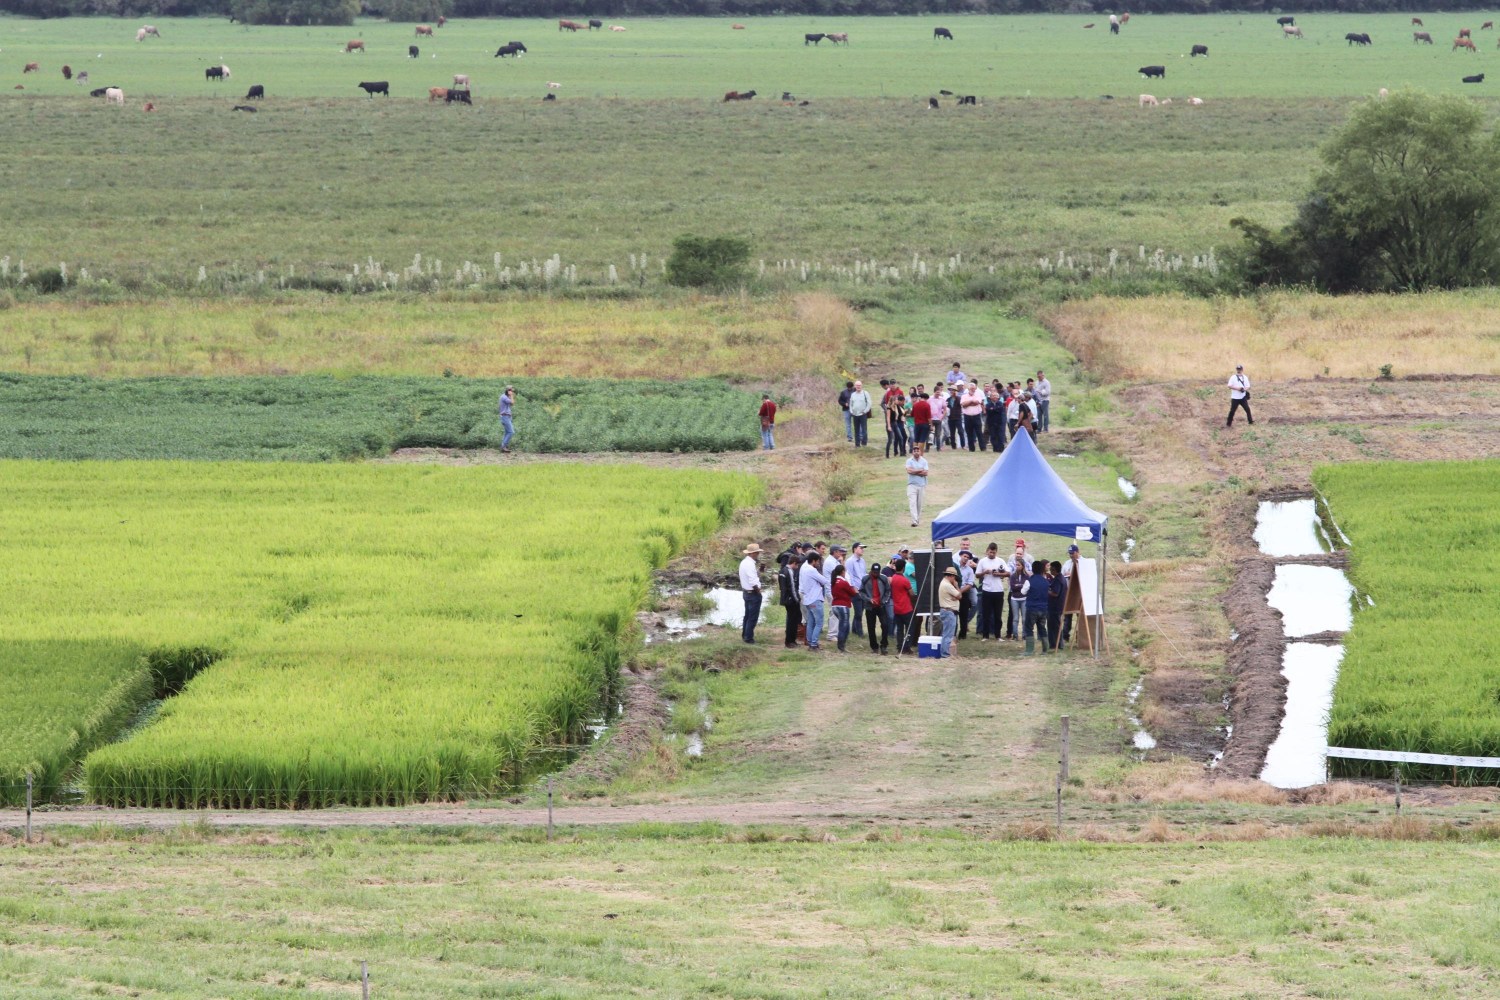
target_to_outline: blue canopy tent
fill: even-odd
[[[1107,516],[1086,507],[1048,464],[1029,434],[1022,433],[1012,440],[997,460],[956,503],[940,513],[930,525],[933,542],[973,534],[1018,531],[1059,535],[1079,541],[1091,541],[1099,545],[1100,565],[1097,580],[1097,605],[1102,620],[1106,561]]]

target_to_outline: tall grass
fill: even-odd
[[[1500,605],[1500,509],[1494,501],[1500,481],[1500,459],[1467,462],[1351,464],[1318,469],[1313,480],[1326,495],[1334,518],[1351,540],[1350,575],[1357,588],[1374,599],[1357,612],[1335,688],[1329,728],[1329,745],[1433,753],[1500,757],[1500,643],[1494,625]],[[1337,774],[1390,775],[1390,764],[1337,759],[1329,762]],[[1408,768],[1408,773],[1440,778],[1451,777],[1449,768]],[[1464,777],[1486,783],[1500,781],[1500,771],[1479,771]]]
[[[0,550],[10,585],[0,612],[0,651],[7,702],[5,734],[0,781],[14,782],[27,767],[54,775],[114,730],[155,688],[147,650],[203,648],[224,656],[194,677],[138,735],[95,751],[85,765],[85,785],[95,802],[176,806],[292,806],[419,801],[493,790],[521,774],[537,747],[577,739],[618,667],[622,630],[647,588],[650,572],[691,539],[715,529],[760,487],[751,477],[628,467],[432,468],[304,465],[0,463]]]

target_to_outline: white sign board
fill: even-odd
[[[1087,526],[1075,527],[1075,540],[1088,541],[1092,539],[1093,529]]]
[[[1094,616],[1099,615],[1098,574],[1096,560],[1089,558],[1080,558],[1075,568],[1073,585],[1081,588],[1084,611],[1085,615]]]

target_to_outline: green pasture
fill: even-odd
[[[222,378],[164,377],[103,380],[80,376],[30,376],[0,373],[0,459],[148,459],[332,461],[376,457],[404,447],[499,448],[502,434],[496,407],[506,380],[429,377],[254,376]],[[516,449],[534,453],[617,451],[747,451],[759,446],[758,396],[715,380],[651,381],[528,379],[512,381],[518,392]]]
[[[1328,498],[1331,514],[1350,539],[1350,576],[1359,591],[1372,597],[1374,605],[1358,607],[1339,672],[1329,725],[1329,745],[1475,756],[1500,756],[1500,644],[1494,636],[1495,596],[1500,590],[1500,515],[1494,501],[1500,478],[1500,460],[1470,462],[1349,464],[1318,469],[1313,480]],[[1389,776],[1390,764],[1339,759],[1330,761],[1338,773]],[[1447,778],[1448,768],[1412,769],[1417,774]],[[1473,780],[1494,782],[1494,771],[1477,771]]]
[[[219,19],[154,19],[164,37],[134,42],[138,19],[0,20],[7,97],[78,96],[79,88],[61,79],[61,64],[89,71],[92,86],[120,85],[136,109],[141,101],[240,97],[253,82],[265,85],[272,108],[281,97],[370,101],[356,86],[362,80],[390,80],[394,99],[425,99],[430,86],[448,86],[454,73],[467,73],[480,99],[539,99],[555,81],[559,99],[640,98],[720,99],[726,91],[757,90],[762,101],[789,91],[804,99],[888,97],[922,101],[942,89],[996,98],[1094,98],[1107,93],[1132,102],[1141,91],[1164,96],[1303,98],[1372,95],[1382,86],[1459,92],[1461,76],[1480,71],[1495,49],[1494,35],[1475,32],[1480,55],[1450,51],[1451,40],[1464,25],[1475,29],[1483,18],[1470,13],[1424,15],[1434,46],[1412,44],[1410,14],[1299,14],[1305,40],[1286,40],[1271,14],[1137,15],[1114,37],[1103,15],[606,19],[606,31],[560,33],[555,19],[453,20],[431,38],[416,38],[411,24],[364,20],[351,27],[238,26]],[[848,32],[849,46],[804,45],[805,32]],[[522,40],[530,51],[521,59],[495,58],[498,45]],[[1168,65],[1167,80],[1143,83],[1136,70],[1150,64]],[[229,65],[233,78],[222,84],[205,80],[205,66]],[[1371,33],[1374,46],[1350,48],[1343,38],[1348,31]],[[931,37],[936,24],[952,29],[952,43]],[[43,72],[21,78],[23,62],[41,62]],[[348,39],[364,40],[366,53],[345,54]],[[1193,44],[1208,45],[1209,58],[1187,58]],[[420,58],[407,57],[410,44],[419,45]],[[11,94],[10,78],[28,89]]]
[[[93,752],[83,778],[92,799],[115,804],[202,806],[380,804],[455,797],[498,788],[526,771],[539,747],[580,739],[618,665],[620,645],[654,570],[693,539],[717,530],[737,506],[757,496],[760,484],[748,476],[619,466],[440,467],[0,462],[0,558],[7,571],[7,598],[0,613],[0,794],[15,802],[28,769],[49,795],[83,753],[112,737],[149,698],[181,689],[137,735]]]

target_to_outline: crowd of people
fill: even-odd
[[[904,456],[917,444],[936,451],[945,447],[1000,452],[1022,429],[1034,436],[1050,429],[1051,383],[1039,369],[1035,377],[1003,384],[998,378],[986,383],[965,374],[956,360],[949,372],[935,381],[930,392],[924,382],[904,388],[897,380],[881,379],[878,399],[864,388],[862,380],[848,380],[838,399],[843,414],[847,441],[857,447],[867,447],[870,421],[878,418],[885,431],[885,457]]]
[[[937,587],[936,621],[922,623],[940,629],[940,657],[952,656],[955,642],[967,639],[973,623],[979,641],[1021,641],[1028,655],[1065,649],[1071,639],[1073,614],[1065,614],[1070,586],[1077,576],[1078,545],[1070,545],[1066,562],[1035,558],[1024,539],[1016,539],[1013,553],[1002,557],[997,543],[991,543],[977,556],[965,537],[939,580],[919,580],[909,547],[903,547],[886,561],[867,559],[864,544],[795,543],[776,556],[778,599],[785,612],[785,646],[820,651],[831,637],[838,652],[847,653],[850,636],[868,640],[872,654],[887,655],[894,644],[897,655],[915,653],[920,606],[934,604],[918,600],[924,587]],[[746,547],[738,572],[745,601],[742,640],[753,644],[763,602],[759,544]]]

